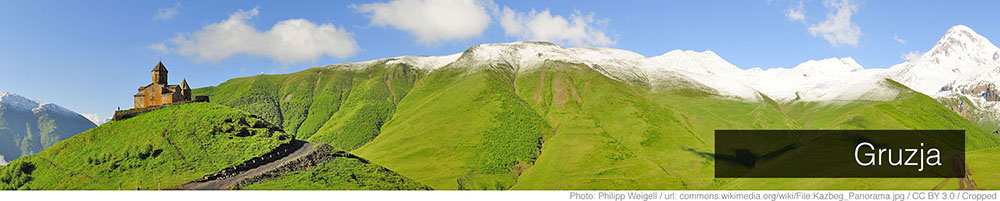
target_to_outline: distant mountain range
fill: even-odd
[[[0,156],[0,163],[5,163],[21,157],[36,153],[63,140],[96,126],[95,124],[77,113],[52,103],[47,103],[26,98],[16,94],[0,91]]]

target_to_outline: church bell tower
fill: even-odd
[[[161,84],[166,85],[167,83],[168,78],[167,76],[168,72],[167,70],[162,63],[163,62],[158,62],[158,63],[154,68],[152,71],[152,83],[157,84]]]

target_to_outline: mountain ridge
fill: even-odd
[[[60,141],[71,137],[88,129],[96,127],[94,123],[77,113],[56,104],[44,102],[27,98],[13,93],[0,91],[0,153],[3,157],[0,162],[7,161],[12,161],[21,157],[36,153]]]
[[[886,69],[866,69],[852,58],[828,58],[805,61],[791,68],[771,68],[764,70],[757,68],[744,69],[730,63],[712,51],[672,50],[660,55],[648,57],[626,50],[610,48],[580,47],[565,48],[552,43],[527,41],[508,43],[482,44],[473,46],[461,53],[444,56],[418,57],[407,56],[391,58],[396,63],[406,63],[424,70],[432,71],[445,67],[450,63],[459,63],[453,66],[479,66],[504,63],[510,65],[518,72],[527,71],[547,60],[557,60],[584,64],[614,79],[625,81],[635,81],[650,85],[657,85],[666,77],[673,79],[677,74],[709,87],[723,95],[746,100],[761,101],[760,93],[781,101],[817,101],[862,99],[883,100],[893,98],[892,93],[881,96],[862,96],[858,94],[882,94],[877,83],[886,78],[892,79],[930,96],[939,97],[936,93],[949,82],[953,85],[961,85],[963,80],[998,80],[990,83],[1000,84],[1000,70],[993,70],[984,77],[979,72],[983,71],[981,66],[1000,65],[1000,50],[987,39],[965,25],[956,25],[948,30],[930,51],[926,52],[918,59],[901,63]],[[960,73],[945,73],[946,79],[926,80],[921,77],[942,77],[942,72],[915,69],[911,66],[930,66],[926,63],[940,64],[944,60],[975,61],[980,63],[954,71]],[[966,75],[964,79],[956,74]],[[359,62],[370,63],[378,60]]]
[[[649,58],[628,51],[608,48],[564,48],[543,41],[476,45],[462,53],[443,56],[408,56],[330,65],[282,75],[262,75],[232,79],[217,86],[194,89],[194,95],[211,95],[214,102],[241,109],[271,119],[310,142],[327,143],[351,152],[436,189],[739,189],[748,187],[711,179],[712,158],[698,153],[711,153],[714,129],[967,129],[969,150],[980,150],[998,146],[998,138],[947,108],[932,98],[884,76],[885,69],[863,69],[852,57],[816,60],[791,68],[742,70],[710,51],[701,52],[678,50]],[[812,188],[833,189],[887,182],[877,188],[917,188],[941,183],[930,179],[896,182],[888,180],[826,179],[816,183]],[[970,166],[988,169],[989,161],[977,162]],[[999,186],[994,180],[985,180],[983,186]],[[774,180],[788,185],[789,180]]]

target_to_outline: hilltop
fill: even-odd
[[[299,174],[307,174],[324,179],[299,181],[294,184],[324,189],[399,189],[429,189],[424,185],[353,155],[336,150],[325,144],[302,146],[302,141],[294,141],[294,136],[254,115],[213,103],[190,103],[164,107],[123,120],[112,121],[63,141],[42,152],[13,161],[7,166],[0,166],[0,189],[42,189],[46,190],[101,189],[109,190],[154,189],[180,189],[194,183],[224,179],[235,173],[240,188],[265,189],[300,189],[293,186],[270,185],[257,183],[294,178]],[[265,172],[250,179],[239,177],[246,173]],[[232,189],[234,184],[227,184],[216,188],[196,188],[201,189]],[[299,149],[308,150],[302,154],[287,153]],[[329,167],[352,167],[346,169]]]
[[[0,176],[0,181],[6,183],[5,189],[168,189],[176,188],[185,183],[264,154],[279,146],[290,142],[294,137],[261,119],[247,113],[211,103],[194,103],[167,107],[146,113],[130,119],[109,122],[65,140],[37,154],[12,161]],[[25,182],[7,182],[20,180]]]

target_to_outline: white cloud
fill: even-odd
[[[603,20],[595,21],[594,14],[584,15],[578,10],[567,18],[558,15],[552,16],[548,9],[538,12],[534,10],[527,14],[515,11],[507,7],[504,7],[501,14],[500,23],[507,36],[514,36],[524,40],[538,40],[570,45],[577,46],[610,46],[617,43],[608,37],[605,33],[594,26],[607,24],[607,20]]]
[[[861,35],[861,31],[857,24],[853,23],[851,20],[852,15],[859,9],[856,3],[850,0],[824,0],[824,6],[833,11],[826,14],[826,19],[818,24],[813,25],[807,28],[813,36],[822,35],[822,37],[835,47],[844,44],[856,46]]]
[[[304,19],[291,19],[278,22],[268,31],[259,31],[246,21],[259,14],[258,7],[248,11],[240,10],[230,15],[229,19],[216,23],[208,25],[196,32],[188,34],[179,33],[170,41],[176,45],[175,52],[181,55],[194,57],[196,61],[207,60],[217,62],[236,54],[246,54],[267,57],[285,64],[297,62],[315,60],[323,55],[341,58],[352,56],[360,49],[349,32],[332,24],[316,24]]]
[[[913,51],[911,51],[902,55],[901,54],[901,58],[909,62],[910,61],[914,61],[919,58],[920,58],[920,52],[915,50]]]
[[[799,1],[796,7],[790,7],[786,9],[786,17],[789,19],[803,23],[807,23],[805,21],[805,12],[802,1]]]
[[[177,2],[171,7],[164,8],[158,9],[156,13],[153,15],[153,19],[156,20],[168,20],[174,17],[178,14],[179,14],[178,10],[181,6],[181,2]]]
[[[490,21],[486,6],[493,5],[491,1],[461,0],[394,0],[390,2],[378,3],[372,3],[350,6],[357,11],[367,15],[372,25],[387,26],[406,31],[415,36],[419,42],[428,45],[446,41],[465,39],[481,35],[488,26]]]
[[[146,48],[150,50],[156,51],[160,53],[168,53],[169,51],[168,47],[163,43],[161,42],[157,42],[159,43],[154,43],[147,46]]]
[[[906,43],[906,41],[904,39],[900,38],[896,35],[893,36],[894,40],[901,44],[905,45]]]

